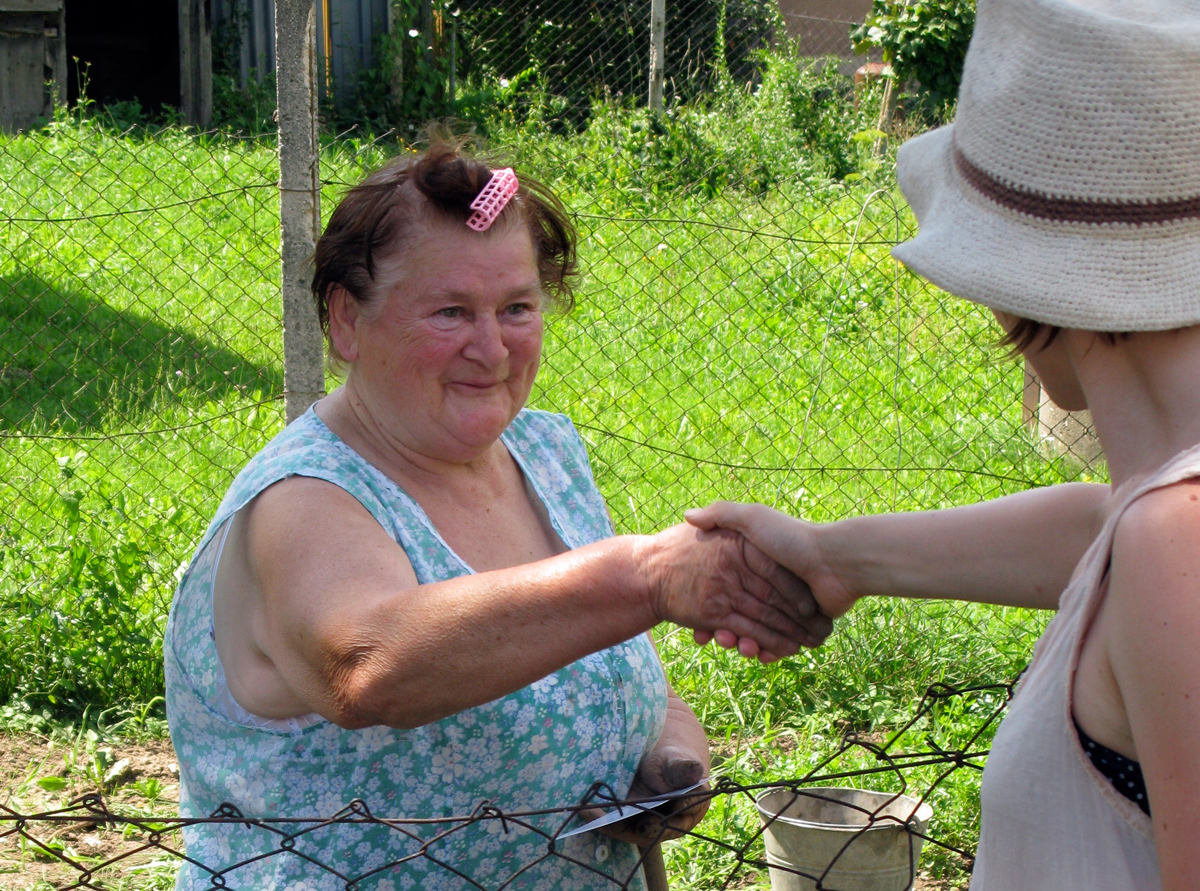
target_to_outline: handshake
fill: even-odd
[[[760,505],[717,502],[705,508],[687,511],[686,522],[644,539],[639,550],[638,561],[649,584],[652,607],[659,621],[668,621],[693,629],[696,642],[702,645],[712,640],[726,648],[736,648],[743,656],[767,663],[797,653],[801,646],[818,647],[832,630],[832,621],[852,607],[855,599],[829,568],[819,549],[818,527]]]

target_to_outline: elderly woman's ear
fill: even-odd
[[[362,315],[362,305],[344,286],[337,284],[331,284],[328,289],[329,333],[330,343],[335,355],[346,362],[354,362],[358,357],[358,341],[357,330],[358,322]]]

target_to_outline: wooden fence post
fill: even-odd
[[[650,39],[649,106],[652,111],[659,112],[663,111],[663,96],[665,69],[664,47],[665,33],[665,0],[651,0]]]
[[[180,49],[180,102],[183,115],[188,122],[202,128],[211,124],[213,95],[211,48],[212,22],[209,17],[211,5],[203,0],[178,0],[178,26]]]
[[[63,0],[0,0],[0,133],[24,130],[36,124],[38,118],[52,116],[55,104],[66,105],[67,75]]]
[[[449,51],[449,72],[448,85],[449,101],[452,109],[456,99],[456,77],[457,55],[457,12],[451,14],[450,44]]]
[[[279,137],[282,289],[284,348],[285,409],[287,422],[294,420],[324,394],[323,339],[310,289],[310,259],[320,227],[320,200],[316,34],[316,13],[314,0],[275,0],[277,98]]]

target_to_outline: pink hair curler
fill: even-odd
[[[470,206],[474,212],[467,221],[467,226],[478,232],[486,231],[505,208],[520,186],[513,168],[503,168],[493,171],[492,177],[479,193]]]

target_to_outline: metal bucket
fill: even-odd
[[[847,788],[813,787],[798,792],[788,789],[771,789],[758,796],[755,802],[765,826],[764,834],[772,891],[815,891],[819,878],[823,891],[909,891],[913,885],[923,839],[909,830],[923,834],[933,811],[930,806],[903,795]]]

